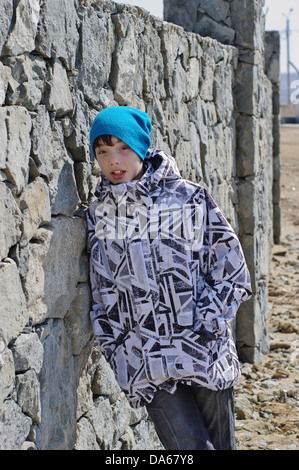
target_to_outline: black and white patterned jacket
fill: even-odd
[[[97,200],[90,205],[88,212],[88,249],[90,256],[90,277],[92,293],[91,321],[98,346],[112,367],[118,382],[133,407],[138,407],[151,399],[158,388],[174,392],[177,382],[219,390],[233,386],[240,379],[240,366],[228,323],[235,317],[239,304],[251,296],[250,278],[240,244],[233,230],[212,198],[204,188],[181,177],[174,159],[160,151],[150,150],[146,158],[147,170],[140,180],[116,185],[110,184],[103,176],[97,187]]]

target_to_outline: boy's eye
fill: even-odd
[[[107,152],[104,150],[100,150],[100,149],[96,151],[96,155],[98,156],[103,155]]]

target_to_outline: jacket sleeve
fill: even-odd
[[[214,339],[226,332],[228,323],[235,317],[239,305],[251,297],[251,289],[250,276],[239,240],[232,228],[211,196],[205,190],[205,202],[206,212],[204,218],[203,250],[205,262],[201,274],[198,289],[198,295],[195,312],[194,330],[211,339]]]
[[[107,358],[108,360],[115,348],[115,340],[105,309],[100,292],[100,276],[97,269],[99,265],[99,259],[98,240],[95,234],[95,228],[94,217],[90,209],[87,213],[87,218],[88,236],[87,249],[89,256],[89,266],[90,268],[89,273],[91,289],[91,295],[92,301],[91,306],[90,317],[94,334],[96,339],[97,344],[101,353]]]

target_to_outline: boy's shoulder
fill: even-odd
[[[167,181],[165,185],[165,191],[169,192],[170,190],[174,193],[179,193],[183,196],[188,198],[192,198],[205,199],[207,192],[204,186],[198,183],[184,178],[179,178],[181,179]]]

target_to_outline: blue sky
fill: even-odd
[[[286,16],[289,16],[291,33],[290,38],[290,61],[299,69],[299,0],[265,0],[265,5],[264,9],[266,14],[266,30],[276,30],[280,31],[281,43],[281,71],[285,73],[287,68],[286,49]],[[124,0],[120,1],[116,0],[120,3],[124,3],[139,6],[148,10],[151,14],[163,18],[163,0]],[[294,10],[290,13],[290,9]]]

